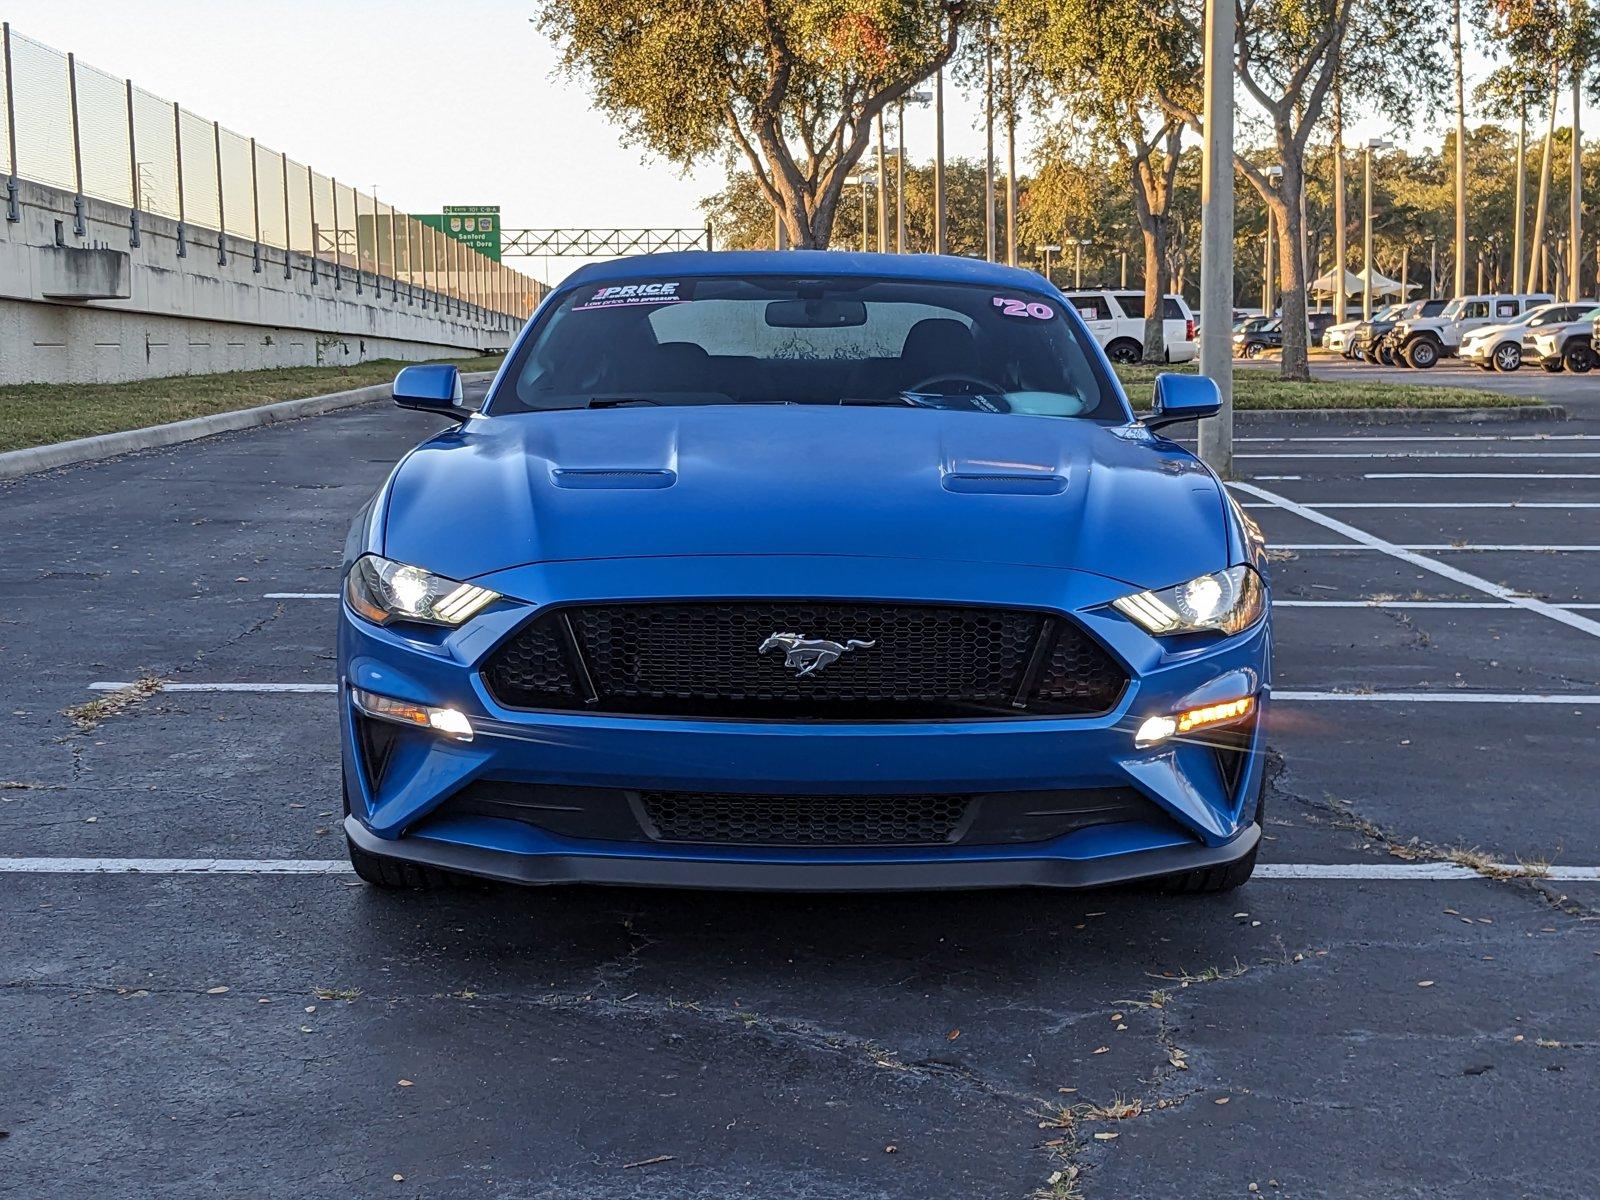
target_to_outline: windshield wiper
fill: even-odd
[[[893,396],[867,397],[843,397],[837,402],[842,406],[878,406],[901,407],[935,407],[901,392]]]
[[[591,408],[599,408],[635,405],[644,405],[659,406],[661,402],[653,398],[642,396],[626,396],[602,395],[589,397],[585,406]]]

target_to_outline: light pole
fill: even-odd
[[[1009,266],[1017,266],[1017,224],[1018,191],[1016,176],[1016,111],[1011,47],[1007,44],[1004,77],[1006,116],[1007,181],[1006,194],[1006,261]]]
[[[1119,257],[1119,287],[1125,290],[1128,286],[1127,275],[1127,259],[1126,234],[1129,227],[1124,223],[1116,223],[1111,228],[1116,235]]]
[[[877,181],[877,249],[879,253],[887,253],[888,249],[887,178],[887,168],[884,129],[884,116],[881,109],[876,119]]]
[[[985,137],[986,146],[984,192],[986,261],[995,262],[997,250],[995,196],[994,92],[992,29],[986,22],[985,31]]]
[[[1393,143],[1384,139],[1372,138],[1363,145],[1364,167],[1364,206],[1363,251],[1364,273],[1362,312],[1363,320],[1370,320],[1372,315],[1373,246],[1372,155],[1374,150],[1385,150],[1393,148]]]
[[[1233,252],[1234,227],[1233,158],[1234,111],[1233,58],[1235,39],[1235,6],[1232,0],[1206,0],[1204,13],[1201,202],[1202,206],[1200,372],[1216,384],[1222,401],[1218,416],[1200,421],[1198,447],[1201,459],[1221,476],[1231,475],[1233,430],[1231,314],[1234,301]]]
[[[1275,306],[1274,302],[1276,293],[1273,276],[1274,248],[1277,222],[1274,209],[1269,202],[1266,206],[1266,232],[1263,255],[1263,311],[1265,316],[1271,316]],[[1264,174],[1270,186],[1276,188],[1281,180],[1284,169],[1280,165],[1266,168]]]
[[[1047,281],[1050,281],[1051,275],[1052,254],[1060,251],[1061,247],[1059,244],[1045,244],[1039,247],[1044,255],[1044,276]]]
[[[897,105],[898,141],[896,176],[896,198],[897,218],[896,247],[897,253],[906,253],[905,160],[904,105],[909,102],[925,108],[933,99],[928,91],[907,92]]]
[[[1082,262],[1083,248],[1091,243],[1088,239],[1074,237],[1065,240],[1074,247],[1074,289],[1082,289]]]
[[[934,253],[941,255],[947,253],[947,239],[945,205],[944,89],[943,65],[935,76],[934,96],[935,118],[935,157],[933,182],[935,215],[934,224]]]

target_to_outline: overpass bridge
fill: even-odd
[[[110,381],[178,374],[467,354],[505,346],[542,294],[542,284],[380,200],[137,86],[26,37],[6,25],[0,35],[0,383]]]

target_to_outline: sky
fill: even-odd
[[[590,105],[581,83],[557,75],[557,52],[530,22],[531,0],[316,0],[0,0],[0,14],[13,28],[185,107],[410,212],[432,212],[447,204],[500,204],[503,227],[698,226],[705,222],[698,201],[722,186],[724,164],[712,161],[687,174],[622,143],[614,126]],[[946,153],[982,159],[982,98],[947,88]],[[911,159],[931,159],[934,136],[932,111],[907,108],[906,141]],[[574,259],[510,259],[509,263],[552,283],[582,261]],[[1031,140],[1032,122],[1024,113],[1019,126],[1019,160]],[[1411,145],[1436,137],[1439,129],[1420,128],[1402,141]],[[1392,132],[1358,125],[1350,140]]]

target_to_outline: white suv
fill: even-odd
[[[1065,294],[1114,363],[1137,363],[1142,359],[1145,325],[1143,292],[1126,290],[1076,290]],[[1193,314],[1181,296],[1168,293],[1165,298],[1163,324],[1166,362],[1181,363],[1193,360],[1198,352]]]
[[[1465,336],[1474,330],[1494,324],[1513,321],[1529,309],[1554,302],[1551,294],[1518,295],[1504,294],[1489,294],[1454,298],[1437,316],[1412,318],[1397,324],[1389,336],[1389,342],[1399,359],[1409,366],[1424,369],[1433,367],[1441,357],[1456,355]]]
[[[1545,327],[1570,324],[1584,318],[1596,307],[1596,300],[1585,300],[1577,302],[1549,304],[1530,309],[1515,321],[1481,327],[1463,336],[1458,352],[1462,360],[1486,370],[1509,372],[1518,370],[1522,363],[1525,348],[1532,349],[1534,335]]]

